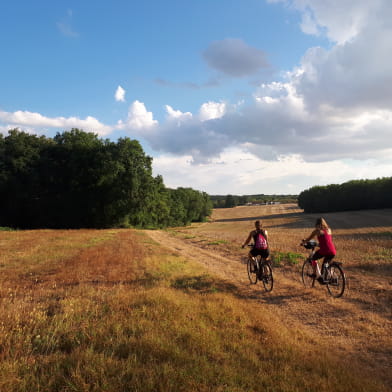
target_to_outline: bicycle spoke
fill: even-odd
[[[343,295],[345,288],[346,284],[346,280],[345,275],[342,269],[339,265],[333,265],[329,267],[328,273],[327,288],[330,295],[336,298],[340,297]]]
[[[315,281],[314,273],[313,268],[310,261],[307,259],[306,259],[303,265],[302,270],[302,281],[305,287],[314,287]]]
[[[257,264],[250,258],[248,258],[247,265],[247,271],[249,280],[251,284],[256,284],[258,279],[257,274]]]
[[[263,283],[263,285],[266,291],[268,292],[272,291],[273,287],[273,275],[271,266],[267,263],[264,263],[262,266],[261,270],[262,274],[261,278]]]

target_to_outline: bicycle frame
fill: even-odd
[[[316,251],[317,243],[313,241],[305,244],[300,244],[309,250],[309,255],[305,260],[302,267],[302,280],[305,286],[314,287],[316,276],[320,275],[323,281],[319,283],[325,284],[330,294],[331,295],[337,298],[343,296],[347,281],[345,274],[342,268],[342,262],[332,260],[327,257],[323,257],[321,268],[321,274],[319,264],[316,259],[316,267],[318,270],[316,275],[312,260]]]
[[[265,291],[269,292],[273,290],[273,274],[270,262],[267,258],[263,258],[260,256],[253,256],[249,254],[247,264],[248,276],[251,284],[255,284],[259,281],[262,281]]]

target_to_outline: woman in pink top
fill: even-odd
[[[333,259],[336,254],[336,250],[332,240],[332,232],[326,221],[322,218],[318,218],[316,221],[315,228],[308,238],[302,240],[302,244],[307,242],[316,237],[319,244],[319,248],[314,254],[312,258],[312,263],[314,275],[320,283],[324,283],[323,279],[321,276],[319,267],[317,261],[319,259],[324,258],[329,261]]]

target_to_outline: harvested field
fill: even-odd
[[[306,252],[298,243],[312,231],[317,214],[305,214],[295,205],[267,205],[215,210],[210,222],[164,231],[147,231],[151,238],[170,249],[190,259],[198,261],[213,273],[236,285],[241,296],[253,301],[250,311],[262,312],[265,307],[277,314],[281,322],[303,332],[308,340],[317,344],[347,361],[358,363],[370,377],[382,380],[392,391],[392,321],[391,317],[392,289],[392,209],[329,213],[323,215],[332,228],[334,240],[338,253],[336,259],[344,263],[344,269],[349,281],[349,287],[341,299],[330,298],[325,287],[319,285],[312,289],[304,289],[299,273]],[[253,226],[255,219],[261,219],[269,233],[272,258],[280,265],[274,267],[275,284],[272,293],[265,293],[261,285],[249,285],[244,262],[247,253],[240,246]]]

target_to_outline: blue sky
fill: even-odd
[[[357,178],[374,178],[392,175],[392,68],[389,61],[392,51],[392,5],[386,0],[225,0],[65,1],[39,1],[16,0],[2,2],[0,32],[0,132],[6,135],[9,129],[18,128],[28,132],[52,136],[57,132],[77,127],[114,140],[124,136],[139,140],[148,155],[153,157],[154,174],[161,174],[168,187],[187,186],[213,194],[298,193],[314,185],[338,183]]]

